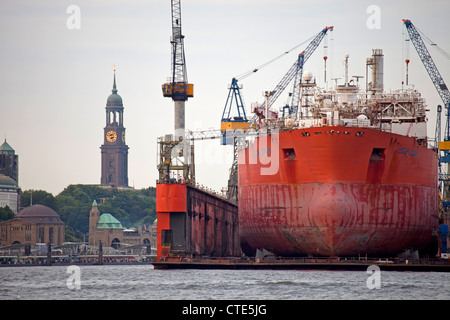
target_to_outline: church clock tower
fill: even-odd
[[[123,187],[128,188],[128,147],[125,143],[125,129],[123,125],[123,105],[122,98],[117,94],[115,70],[114,71],[114,76],[112,94],[108,97],[106,105],[106,125],[104,129],[104,142],[101,148],[102,167],[101,172],[101,185],[107,185],[113,187]]]

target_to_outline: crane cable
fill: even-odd
[[[292,51],[305,44],[306,43],[311,41],[316,35],[314,35],[309,38],[303,42],[299,44],[278,56],[257,67],[239,75],[240,76],[234,77],[238,80],[242,80],[255,73],[261,69],[274,62],[284,56],[288,54]]]
[[[433,41],[428,37],[421,31],[415,26],[416,29],[422,36],[426,41],[427,42],[439,52],[445,57],[449,60],[450,60],[450,54],[445,51],[441,48]]]

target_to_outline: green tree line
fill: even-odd
[[[67,235],[71,238],[75,235],[75,238],[82,239],[83,235],[87,235],[89,228],[89,215],[94,199],[98,204],[98,208],[101,214],[105,213],[109,213],[119,220],[125,228],[137,227],[142,224],[151,225],[156,218],[156,190],[154,187],[138,190],[122,190],[102,188],[97,186],[83,185],[70,185],[59,194],[54,196],[50,193],[43,190],[27,190],[21,193],[21,207],[26,207],[32,204],[40,204],[48,206],[57,212],[66,225]],[[65,238],[69,241],[76,239],[69,239]]]

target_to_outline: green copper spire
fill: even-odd
[[[123,109],[123,104],[122,99],[118,93],[117,94],[118,91],[116,85],[116,72],[115,65],[113,71],[114,69],[113,85],[112,94],[108,97],[107,102],[107,108],[112,108],[116,109],[118,108]]]
[[[116,87],[116,73],[115,64],[114,66],[114,74],[113,87],[112,92],[113,94],[117,94],[118,91]]]
[[[0,153],[13,153],[15,152],[13,148],[6,142],[6,137],[4,142],[0,147]]]

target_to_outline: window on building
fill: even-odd
[[[38,237],[38,241],[39,243],[43,243],[45,242],[44,239],[44,229],[45,228],[41,227],[39,229]]]
[[[49,227],[49,242],[52,243],[53,243],[53,227]]]

